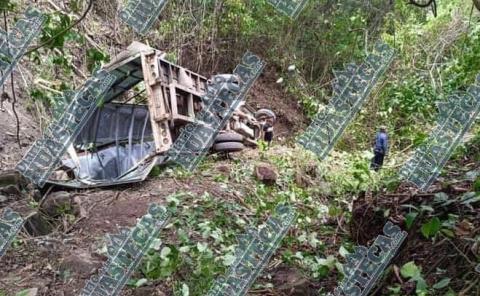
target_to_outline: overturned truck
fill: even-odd
[[[116,78],[112,86],[106,93],[102,105],[96,107],[95,112],[85,124],[62,160],[61,165],[48,179],[47,183],[76,188],[104,186],[141,181],[145,179],[154,166],[167,163],[169,159],[167,153],[184,126],[195,121],[195,115],[203,109],[202,96],[206,93],[210,80],[191,71],[167,61],[164,53],[140,43],[134,42],[113,61],[103,68]],[[263,126],[265,122],[275,123],[275,114],[267,109],[254,110],[243,101],[236,109],[224,128],[217,136],[211,148],[211,152],[233,152],[240,151],[247,147],[256,147],[258,139],[263,138]]]

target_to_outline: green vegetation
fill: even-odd
[[[345,259],[358,244],[369,245],[389,218],[410,233],[393,264],[386,270],[377,288],[378,295],[474,295],[480,293],[480,284],[474,268],[480,261],[478,210],[480,202],[480,136],[478,124],[471,130],[467,141],[457,149],[430,193],[420,193],[400,182],[397,171],[410,154],[427,138],[435,123],[437,112],[435,103],[458,91],[466,90],[480,72],[480,13],[472,8],[471,0],[439,1],[438,16],[401,1],[374,0],[370,1],[310,1],[296,22],[280,14],[264,0],[193,0],[169,1],[158,22],[146,36],[136,36],[128,26],[105,21],[105,15],[116,15],[118,1],[98,0],[83,24],[68,29],[87,7],[86,1],[66,1],[61,12],[42,2],[48,17],[38,44],[43,46],[30,52],[23,62],[31,68],[33,84],[19,82],[26,105],[43,127],[65,103],[58,98],[62,92],[78,88],[90,74],[113,58],[133,40],[141,41],[165,51],[167,59],[205,75],[230,72],[247,49],[262,56],[268,65],[262,86],[277,86],[283,96],[279,98],[259,98],[267,92],[253,94],[248,100],[262,99],[261,103],[276,100],[295,101],[306,118],[311,119],[329,102],[334,69],[341,70],[345,63],[361,61],[377,41],[385,42],[397,50],[394,62],[325,162],[294,143],[295,136],[287,125],[286,141],[268,148],[263,141],[255,152],[241,154],[226,162],[218,156],[209,156],[194,173],[171,167],[154,169],[148,178],[155,184],[168,184],[157,197],[167,204],[172,217],[168,225],[145,257],[129,284],[131,290],[154,285],[172,289],[175,296],[205,295],[214,279],[223,274],[233,262],[237,237],[249,227],[262,224],[279,203],[287,202],[296,207],[299,216],[266,270],[253,286],[257,293],[279,288],[276,272],[283,269],[305,281],[300,293],[319,291],[325,295],[343,279]],[[370,170],[372,139],[379,125],[387,125],[391,147],[384,168],[378,173]],[[255,169],[260,163],[266,164],[279,174],[274,185],[267,185],[255,178]],[[6,11],[10,18],[22,12],[25,1],[0,1],[0,10]],[[60,213],[66,226],[75,220],[70,208],[61,208]],[[27,244],[22,241],[14,241],[14,249],[21,249]],[[162,200],[171,186],[178,192]],[[289,119],[289,110],[283,110],[283,119]],[[39,204],[31,202],[30,207],[35,210]]]

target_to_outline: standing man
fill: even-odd
[[[371,164],[371,169],[377,171],[382,167],[385,155],[386,155],[388,148],[388,138],[387,131],[385,126],[381,126],[378,133],[376,135],[374,147],[374,157]]]
[[[264,134],[264,140],[268,143],[268,147],[270,147],[271,143],[271,142],[273,139],[273,124],[272,124],[270,119],[267,119],[263,126]]]

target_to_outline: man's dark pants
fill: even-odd
[[[372,159],[371,168],[372,169],[376,171],[377,171],[382,167],[384,159],[385,154],[379,151],[374,151],[374,158]]]

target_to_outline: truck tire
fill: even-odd
[[[274,122],[276,121],[276,116],[274,112],[269,109],[261,109],[257,111],[256,111],[254,115],[257,120],[259,120],[261,118],[265,117],[269,118],[273,118]]]
[[[243,142],[243,136],[239,134],[235,133],[221,133],[223,134],[219,134],[215,139],[215,143],[232,142]]]
[[[218,143],[213,146],[213,151],[218,152],[235,152],[242,151],[245,147],[242,143],[236,142],[221,142],[223,143]]]

